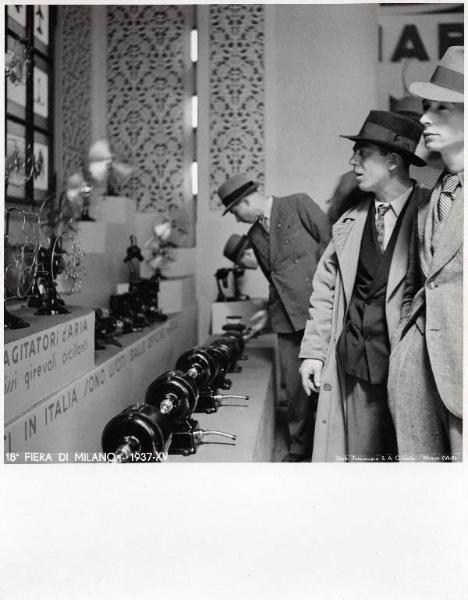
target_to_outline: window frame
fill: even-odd
[[[13,9],[15,5],[6,5],[5,10],[5,36],[4,43],[6,56],[9,38],[24,45],[27,53],[28,63],[25,74],[25,99],[24,116],[12,112],[12,100],[8,96],[8,80],[5,76],[5,114],[4,118],[5,132],[5,159],[7,155],[7,141],[10,122],[13,127],[24,127],[24,136],[25,158],[30,158],[25,149],[34,148],[34,143],[42,143],[40,139],[48,141],[47,169],[45,186],[47,189],[34,189],[34,176],[25,181],[23,189],[12,195],[10,185],[5,188],[5,204],[7,208],[13,205],[26,205],[34,207],[40,206],[46,198],[51,196],[55,189],[54,148],[55,142],[54,119],[54,87],[56,7],[49,5],[23,5],[25,9],[25,26],[23,27],[9,15],[9,11]],[[35,109],[34,105],[35,91],[35,68],[47,72],[47,117],[42,117]],[[35,16],[38,10],[47,6],[48,45],[46,46],[35,34]]]

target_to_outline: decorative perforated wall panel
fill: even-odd
[[[233,174],[240,172],[246,172],[263,184],[264,180],[264,123],[265,101],[264,70],[264,11],[262,5],[212,5],[210,11],[210,206],[214,210],[220,206],[216,191],[220,184]]]
[[[61,87],[60,110],[62,116],[61,131],[62,177],[66,178],[81,168],[85,162],[91,139],[91,21],[90,8],[85,6],[72,5],[61,7],[61,24],[57,41],[59,53],[61,57],[59,74]]]
[[[193,199],[190,194],[189,179],[191,156],[187,161],[187,137],[189,132],[186,112],[191,91],[187,89],[187,64],[189,50],[187,21],[191,7],[118,5],[108,7],[108,68],[107,72],[108,100],[108,134],[112,150],[118,158],[131,163],[135,168],[135,174],[117,192],[135,199],[139,212],[155,212],[170,216],[175,227],[174,240],[179,246],[192,246],[194,241]]]

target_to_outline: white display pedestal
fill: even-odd
[[[80,222],[78,226],[78,238],[81,242],[81,247],[85,255],[82,260],[83,273],[81,291],[73,293],[73,302],[84,306],[101,307],[108,307],[110,295],[115,293],[117,284],[129,280],[129,271],[127,265],[124,261],[126,254],[126,249],[130,244],[130,237],[134,229],[131,223],[127,224],[100,222]]]
[[[90,209],[90,216],[96,220],[96,222],[103,221],[103,222],[130,225],[134,228],[135,218],[135,202],[129,198],[117,196],[101,196],[93,200]]]
[[[164,312],[174,312],[180,311],[192,305],[196,301],[194,275],[187,275],[180,277],[168,277],[160,281],[160,289],[158,297],[158,302],[160,309]]]

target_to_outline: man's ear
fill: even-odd
[[[389,167],[389,169],[393,170],[398,167],[401,162],[402,162],[402,158],[397,153],[393,152],[389,152],[387,155],[387,163]]]

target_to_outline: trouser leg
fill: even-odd
[[[363,458],[379,458],[383,456],[395,456],[397,452],[396,435],[387,400],[387,391],[386,384],[372,384],[346,375],[346,414],[347,452],[350,459]]]
[[[455,460],[459,461],[462,460],[463,454],[463,426],[462,428],[463,421],[459,418],[452,414],[453,413],[448,412],[448,427],[450,447],[450,455],[455,457]]]
[[[286,388],[287,410],[287,421],[290,440],[290,452],[294,454],[310,455],[312,451],[317,395],[307,396],[303,389],[299,371],[299,367],[302,361],[298,357],[303,331],[290,334],[278,334],[278,345],[280,357],[280,364]]]
[[[442,457],[457,453],[457,459],[462,460],[462,420],[449,412],[443,403],[437,389],[429,359],[424,336],[416,324],[414,324],[393,351],[390,363],[389,384],[389,402],[396,429],[399,455],[403,459],[421,461],[442,460]]]

